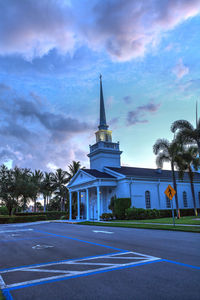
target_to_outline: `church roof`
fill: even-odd
[[[124,175],[128,177],[132,177],[144,179],[149,179],[156,180],[154,179],[167,180],[172,180],[172,175],[170,170],[150,169],[146,168],[128,167],[123,166],[119,168],[113,167],[105,167],[117,173]],[[195,181],[200,183],[200,173],[194,173],[194,181]],[[186,181],[190,180],[188,176],[185,172],[183,180]],[[179,179],[177,170],[176,172],[175,170],[175,175],[177,179]]]
[[[86,168],[83,169],[81,170],[97,178],[106,179],[113,179],[115,178],[116,180],[116,177],[113,176],[104,172],[99,171],[95,169],[84,169]]]

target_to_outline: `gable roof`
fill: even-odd
[[[107,173],[99,171],[95,169],[82,169],[82,171],[87,173],[97,178],[108,179],[115,179],[117,178]]]
[[[143,178],[155,180],[155,179],[159,180],[172,180],[172,175],[170,170],[149,169],[147,169],[149,168],[126,167],[124,166],[118,168],[114,167],[105,167],[115,172],[127,176],[125,177],[130,177]],[[200,173],[194,173],[194,181],[200,183]],[[183,179],[184,181],[188,181],[189,179],[188,174],[185,173]],[[179,179],[178,173],[179,172],[175,171],[175,175],[176,179]]]

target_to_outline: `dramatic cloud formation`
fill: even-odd
[[[41,1],[29,0],[8,0],[6,1],[1,1],[0,6],[0,50],[0,54],[9,54],[18,53],[23,55],[27,59],[31,59],[34,57],[42,56],[47,53],[52,49],[55,48],[64,53],[70,50],[74,47],[74,40],[73,35],[75,34],[71,31],[72,17],[72,13],[64,1],[59,2],[55,0],[50,1],[46,0]]]
[[[147,116],[146,115],[147,113],[151,113],[151,114],[156,112],[159,108],[161,104],[160,103],[156,104],[151,101],[147,104],[146,105],[138,106],[135,110],[131,111],[128,112],[127,117],[127,124],[128,126],[133,125],[135,125],[139,123],[148,123],[148,120],[143,118]]]
[[[49,164],[52,165],[56,164],[61,167],[65,166],[72,159],[76,159],[76,153],[80,154],[80,149],[75,145],[72,146],[73,142],[71,140],[74,135],[87,132],[92,130],[94,126],[85,122],[81,122],[73,117],[48,111],[49,107],[42,104],[40,97],[33,93],[26,99],[17,95],[13,89],[5,85],[1,84],[0,87],[0,108],[1,112],[0,123],[0,137],[1,141],[0,150],[0,164],[7,160],[13,160],[13,165],[24,166],[28,166],[34,168],[48,169]]]
[[[178,63],[176,65],[173,70],[174,75],[175,74],[178,79],[180,79],[184,76],[189,73],[189,68],[184,65],[182,59],[179,59]]]
[[[98,50],[106,49],[113,59],[121,61],[129,60],[136,57],[143,56],[150,48],[155,46],[166,31],[172,30],[175,26],[200,12],[200,0],[170,0],[166,1],[154,0],[110,0],[104,1],[96,0],[92,1],[88,0],[73,0],[69,5],[69,1],[45,0],[41,1],[29,0],[8,0],[0,2],[0,54],[9,54],[18,53],[29,59],[47,54],[50,50],[55,48],[62,53],[70,52],[84,44],[94,50]]]

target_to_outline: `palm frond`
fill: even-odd
[[[158,139],[154,145],[153,146],[153,151],[155,155],[156,153],[156,155],[161,151],[166,150],[164,151],[168,151],[170,144],[168,140],[166,139]]]
[[[163,168],[164,161],[165,162],[170,162],[170,158],[167,154],[163,153],[159,153],[157,156],[156,160],[156,164],[158,168]]]
[[[192,124],[186,120],[178,120],[174,122],[173,123],[171,126],[171,130],[174,134],[177,130],[183,130],[188,129],[192,131],[194,130],[194,128]]]

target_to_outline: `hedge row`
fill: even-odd
[[[167,210],[148,209],[138,208],[132,207],[125,210],[125,213],[121,219],[132,220],[154,219],[161,218],[172,217],[172,211],[171,209]],[[181,217],[186,216],[193,216],[194,214],[194,210],[192,209],[180,209]],[[114,217],[112,213],[103,213],[100,218],[102,219],[100,220],[108,221],[113,220]],[[176,210],[174,210],[174,214],[176,217]],[[198,213],[200,213],[200,209],[198,209]]]
[[[103,213],[100,217],[101,220],[106,221],[113,220],[113,214],[111,213]]]
[[[46,212],[39,212],[33,213],[35,212],[27,213],[28,212],[24,213],[17,213],[14,215],[19,216],[31,216],[38,215],[36,216],[45,215],[47,219],[48,220],[54,220],[59,219],[63,216],[65,216],[67,220],[68,216],[69,215],[65,212],[57,211],[48,211]]]
[[[155,219],[160,217],[160,211],[155,209],[150,209],[136,208],[132,207],[134,208],[130,208],[126,209],[126,219],[130,220],[135,219],[135,220],[144,219]]]
[[[22,223],[31,222],[47,220],[47,219],[46,215],[35,215],[33,216],[0,216],[0,224],[13,223]]]

